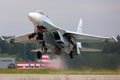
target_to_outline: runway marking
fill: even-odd
[[[72,74],[74,75],[70,74],[0,74],[0,80],[120,80],[120,75],[78,75]]]

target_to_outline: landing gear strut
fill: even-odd
[[[37,59],[41,59],[42,58],[42,54],[39,50],[37,53]]]

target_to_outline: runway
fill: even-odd
[[[120,80],[120,75],[86,75],[72,74],[0,74],[0,80]]]

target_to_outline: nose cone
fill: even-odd
[[[38,22],[39,18],[40,20],[40,15],[38,13],[34,12],[30,12],[28,15],[29,19],[33,22]]]

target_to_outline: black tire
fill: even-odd
[[[12,63],[8,65],[8,69],[15,69],[16,67],[14,63]]]
[[[37,59],[41,59],[42,58],[42,54],[39,50],[37,53]]]
[[[73,58],[73,52],[71,51],[69,55],[72,60]]]

